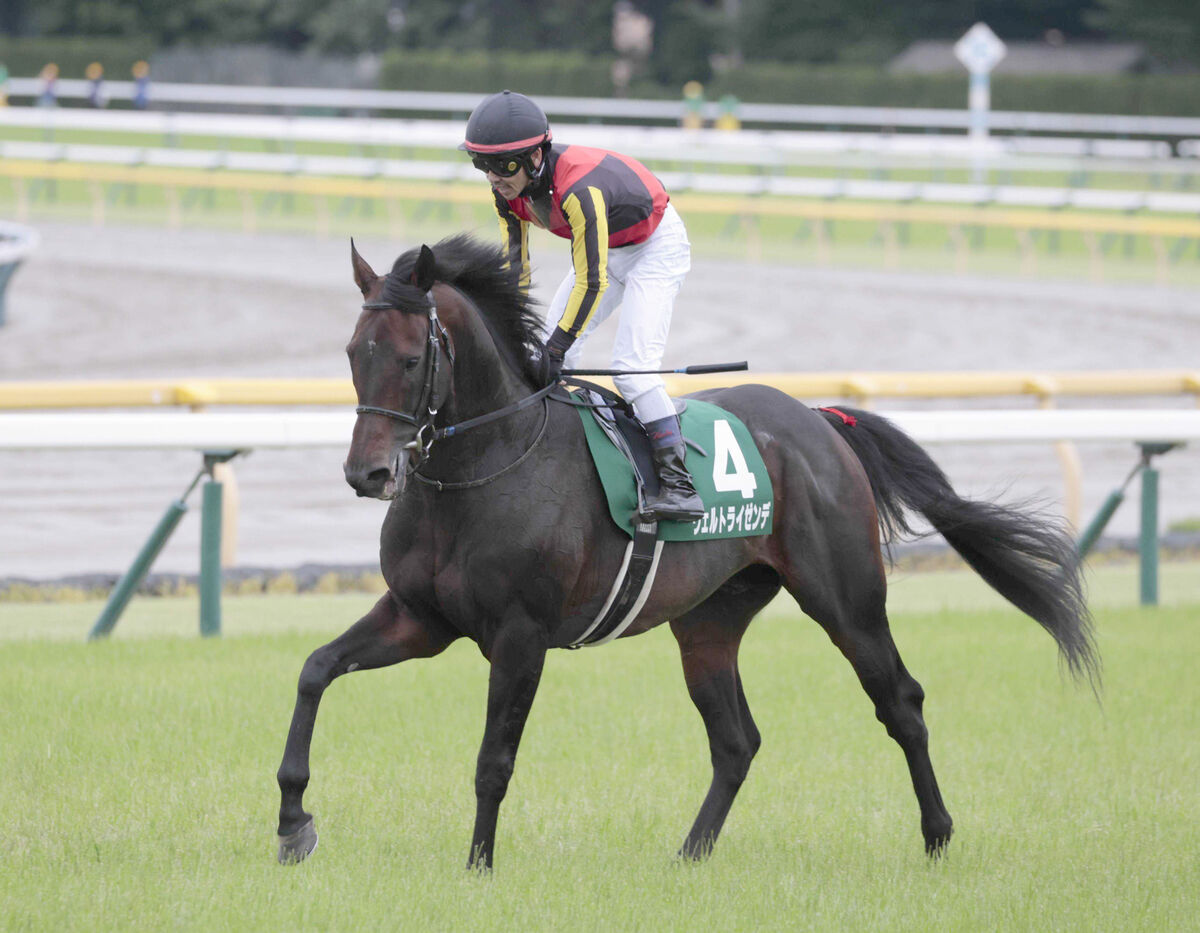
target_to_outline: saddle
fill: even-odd
[[[659,490],[649,438],[624,398],[600,386],[573,377],[569,381],[579,389],[571,394],[560,388],[551,396],[578,408],[593,459],[605,491],[611,519],[631,538],[611,592],[597,617],[570,647],[604,644],[618,637],[634,620],[650,594],[664,542],[769,534],[771,530],[772,490],[769,475],[747,429],[736,416],[704,401],[673,399],[692,456],[693,476],[708,513],[696,522],[645,523],[638,519],[646,498]],[[711,439],[712,454],[695,437]]]
[[[578,386],[579,390],[563,400],[579,407],[590,409],[596,425],[600,427],[615,449],[623,455],[633,473],[636,486],[638,513],[642,512],[647,497],[656,495],[659,490],[659,480],[654,465],[650,439],[641,423],[635,416],[629,403],[621,396],[595,384],[572,378],[571,384]],[[681,416],[687,407],[687,400],[672,398],[676,413]],[[704,455],[703,449],[693,442],[685,439],[686,443]]]
[[[670,521],[659,524],[659,536],[667,542],[770,534],[773,494],[769,473],[750,433],[737,416],[707,401],[674,399],[688,452],[687,465],[707,511],[698,521]],[[592,458],[604,488],[612,520],[632,538],[646,495],[656,493],[658,481],[647,436],[624,399],[609,390],[571,378],[581,391],[555,397],[574,405],[580,413]]]

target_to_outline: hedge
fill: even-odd
[[[612,95],[612,59],[564,53],[492,54],[480,51],[422,50],[394,50],[383,54],[379,85],[384,89],[477,92],[509,88],[533,95],[551,95],[605,97]]]
[[[131,67],[139,60],[150,61],[156,44],[150,39],[127,38],[41,37],[35,38],[0,36],[0,61],[13,77],[36,77],[46,63],[53,62],[58,65],[61,79],[83,79],[88,64],[98,61],[103,65],[107,80],[131,80]]]
[[[382,56],[379,86],[385,89],[482,92],[507,87],[534,95],[605,97],[613,95],[611,58],[567,52],[511,53],[419,49],[389,51]],[[747,102],[946,108],[966,107],[967,74],[905,75],[859,66],[812,66],[776,63],[751,63],[711,80],[705,94],[711,101],[729,93]],[[1153,74],[1098,76],[1056,75],[1011,75],[1000,73],[992,81],[992,106],[998,110],[1186,116],[1200,116],[1200,74],[1165,75]],[[109,80],[129,79],[132,64],[142,58],[153,62],[153,44],[149,39],[17,38],[0,36],[0,60],[13,76],[35,76],[48,60],[58,63],[63,78],[82,77],[89,62],[100,61]],[[679,99],[682,89],[655,85],[639,77],[631,88],[634,97]]]
[[[749,64],[715,79],[706,90],[710,100],[731,93],[742,101],[853,106],[888,106],[930,108],[965,108],[967,98],[967,73],[930,75],[893,74],[877,69],[801,66],[781,64]],[[1200,74],[1083,76],[1073,75],[1011,75],[1000,73],[992,79],[992,107],[998,110],[1186,116],[1200,116]]]

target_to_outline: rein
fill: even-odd
[[[592,389],[604,395],[608,400],[603,402],[590,402],[574,398],[569,394],[550,394],[561,386],[555,382],[509,406],[445,428],[435,430],[430,441],[454,435],[470,429],[508,416],[524,409],[541,400],[544,407],[542,423],[537,435],[525,451],[518,459],[487,477],[468,481],[446,482],[425,476],[414,469],[412,475],[420,482],[433,486],[439,491],[465,489],[485,485],[517,467],[529,457],[544,437],[549,421],[549,402],[553,401],[585,408],[615,407],[629,409],[624,399],[600,386],[570,378],[571,383]]]
[[[449,335],[438,316],[432,291],[427,292],[429,335],[427,343],[425,377],[421,392],[411,414],[378,406],[358,405],[355,414],[375,414],[417,427],[415,438],[403,446],[416,453],[410,472],[421,482],[433,486],[439,491],[469,488],[483,485],[512,470],[526,459],[541,441],[546,431],[549,419],[548,396],[558,386],[555,382],[512,404],[456,424],[438,428],[433,423],[441,405],[436,395],[441,351],[443,344],[451,366],[454,362],[454,354]],[[544,404],[544,414],[539,432],[529,447],[517,460],[492,475],[476,480],[457,482],[444,482],[425,476],[418,472],[435,442],[502,419],[526,409],[540,401]],[[395,305],[384,301],[373,301],[362,304],[363,310],[393,310]]]
[[[468,481],[447,482],[428,477],[418,472],[419,466],[413,469],[412,474],[418,481],[434,487],[439,491],[466,489],[485,485],[514,469],[530,456],[544,437],[549,421],[549,405],[544,392],[521,400],[525,403],[542,399],[544,408],[542,423],[537,435],[526,450],[514,461],[496,472],[485,477]],[[520,409],[515,406],[510,406],[505,409],[491,413],[491,416],[480,416],[488,421],[496,420]],[[463,428],[461,424],[455,428]]]

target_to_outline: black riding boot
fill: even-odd
[[[640,516],[645,521],[695,521],[703,517],[706,510],[684,462],[685,447],[681,444],[654,449],[652,453],[659,482],[659,490],[657,495],[647,497],[645,507]]]

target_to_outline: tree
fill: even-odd
[[[1144,41],[1150,51],[1166,63],[1175,66],[1200,66],[1200,5],[1194,0],[1099,0],[1099,9],[1089,16],[1089,21],[1110,33]]]
[[[18,36],[28,33],[32,27],[33,0],[5,0],[0,5],[0,34]]]
[[[919,2],[882,4],[875,0],[743,0],[742,43],[745,59],[820,63],[844,60],[883,61],[916,39],[957,39],[975,22],[984,21],[1003,39],[1037,39],[1053,28],[1068,36],[1084,35],[1094,29],[1087,16],[1102,0],[923,0]],[[1137,0],[1113,0],[1134,6]]]

